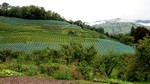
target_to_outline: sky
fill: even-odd
[[[23,6],[34,5],[38,6],[43,7],[47,10],[51,10],[58,13],[62,16],[68,20],[81,20],[85,22],[90,22],[102,20],[106,20],[116,18],[122,18],[131,20],[134,19],[134,20],[139,19],[146,20],[150,20],[150,0],[0,0],[0,4],[4,3],[2,2],[6,2],[8,3],[12,6]]]

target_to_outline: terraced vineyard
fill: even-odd
[[[60,49],[61,45],[62,44],[66,44],[70,42],[80,43],[86,47],[94,45],[98,52],[103,55],[103,54],[107,54],[111,53],[111,52],[120,54],[127,53],[134,53],[134,48],[121,43],[109,40],[101,39],[92,39],[86,38],[88,39],[80,38],[73,38],[57,37],[47,37],[42,39],[42,37],[38,37],[38,36],[36,37],[32,37],[25,42],[19,42],[19,41],[17,42],[4,44],[0,44],[0,49],[2,50],[6,50],[21,51],[25,52],[30,53],[36,50],[40,50],[45,48],[48,47],[51,49]],[[20,38],[21,41],[25,41],[25,39]],[[15,41],[17,41],[16,39]]]
[[[51,49],[60,49],[61,45],[60,47],[61,44],[66,44],[70,42],[80,43],[86,47],[94,45],[98,52],[103,55],[104,54],[108,54],[111,52],[123,54],[124,53],[134,53],[134,48],[121,43],[110,40],[102,39],[97,39],[100,37],[107,38],[107,37],[101,34],[94,31],[89,30],[80,28],[79,26],[73,25],[66,22],[57,21],[49,20],[30,20],[8,17],[1,17],[0,15],[0,50],[6,50],[21,51],[25,52],[30,53],[36,50],[40,50],[45,48],[48,47]],[[69,34],[70,31],[74,33],[75,34]]]
[[[4,17],[0,16],[0,22],[11,24],[12,27],[12,23],[14,25],[21,25],[25,26],[23,25],[28,26],[37,26],[48,29],[61,29],[70,27],[73,28],[81,28],[78,26],[74,25],[70,25],[69,23],[61,21],[49,20],[30,20],[17,18],[11,17],[12,18],[8,17]],[[9,27],[11,26],[9,25],[8,25]]]

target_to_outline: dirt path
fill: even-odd
[[[80,84],[78,83],[77,83],[65,80],[55,80],[49,79],[39,78],[25,77],[2,77],[4,78],[0,78],[0,84]]]

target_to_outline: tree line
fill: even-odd
[[[109,37],[113,38],[123,43],[130,45],[136,45],[136,47],[138,43],[139,45],[139,41],[144,39],[145,36],[148,35],[150,36],[150,30],[147,28],[143,26],[139,26],[135,28],[136,27],[133,27],[131,28],[131,32],[127,34],[117,34],[109,35]]]
[[[50,10],[47,11],[43,8],[45,7],[39,7],[34,5],[26,6],[21,6],[23,7],[17,6],[12,6],[5,2],[1,4],[0,5],[0,16],[16,17],[20,18],[29,19],[35,19],[50,20],[54,20],[65,21],[65,18],[64,18],[59,14]]]
[[[100,27],[101,28],[97,28],[89,25],[84,22],[83,22],[80,20],[74,21],[71,20],[67,21],[68,23],[77,25],[81,27],[83,29],[87,29],[98,32],[104,34],[104,29]]]

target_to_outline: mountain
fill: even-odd
[[[138,26],[150,26],[150,20],[129,20],[120,18],[116,18],[114,19],[106,20],[102,20],[91,23],[88,24],[94,26],[92,27],[100,28],[104,28],[105,32],[109,32],[107,33],[111,34],[126,33],[129,33],[132,27],[132,26],[136,28]]]

